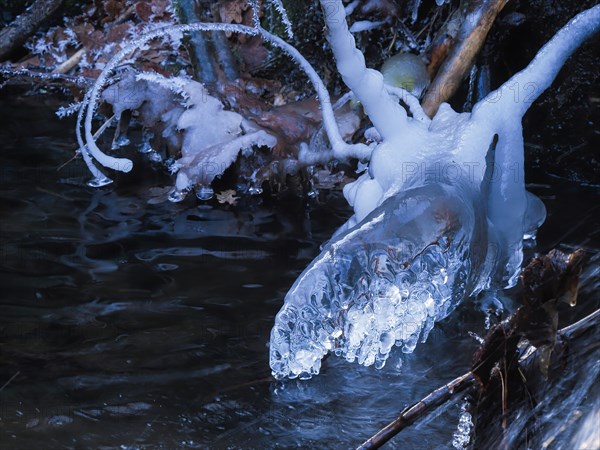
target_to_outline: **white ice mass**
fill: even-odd
[[[111,182],[95,164],[126,173],[132,169],[132,160],[107,155],[98,148],[91,124],[99,102],[107,99],[107,84],[120,88],[113,75],[124,60],[156,38],[193,31],[219,31],[257,35],[284,51],[300,65],[317,91],[330,148],[323,151],[304,145],[298,158],[302,164],[354,157],[369,162],[366,172],[344,188],[344,195],[355,212],[292,286],[275,321],[270,340],[270,363],[274,377],[308,378],[319,372],[322,358],[328,351],[365,365],[383,366],[394,344],[411,353],[419,339],[424,340],[436,321],[443,319],[465,298],[489,287],[497,289],[516,284],[522,260],[522,237],[533,236],[546,215],[542,202],[524,189],[522,118],[533,101],[549,86],[569,55],[600,27],[600,4],[577,15],[544,46],[528,66],[474,106],[472,113],[457,113],[447,104],[441,104],[433,119],[426,116],[416,96],[404,89],[387,84],[381,72],[366,67],[363,54],[357,49],[346,20],[355,2],[344,8],[341,0],[322,0],[328,38],[342,79],[363,107],[373,126],[365,132],[366,143],[345,142],[336,122],[329,94],[318,74],[296,48],[260,27],[257,0],[248,0],[254,12],[254,25],[198,23],[156,29],[127,43],[109,62],[81,103],[76,133],[82,155],[94,178],[89,185],[101,186]],[[192,81],[181,84],[173,81],[188,99],[185,108],[178,104],[164,110],[159,89],[129,92],[111,104],[116,116],[133,106],[121,103],[135,99],[152,104],[153,116],[165,123],[165,138],[175,138],[175,130],[182,130],[182,157],[172,166],[178,173],[171,200],[178,201],[194,186],[201,192],[236,159],[238,152],[254,145],[273,147],[276,139],[264,131],[247,125],[239,114],[224,110],[220,100],[209,96],[200,84]],[[272,0],[290,36],[291,26],[280,1]],[[131,86],[147,86],[157,78],[145,76]]]
[[[476,105],[471,113],[457,113],[444,103],[430,122],[412,118],[387,92],[381,74],[365,67],[364,59],[348,30],[341,1],[337,9],[328,5],[326,20],[329,40],[345,83],[361,102],[382,140],[373,150],[368,171],[343,191],[355,213],[323,249],[321,253],[298,278],[288,293],[271,332],[270,363],[275,378],[309,378],[320,371],[322,357],[330,351],[351,361],[382,368],[394,344],[407,353],[413,351],[418,340],[426,338],[434,323],[444,318],[465,298],[489,287],[500,288],[515,285],[522,260],[522,239],[543,223],[545,212],[541,201],[525,190],[521,118],[534,100],[550,85],[565,61],[580,44],[600,27],[600,5],[578,14],[546,44],[528,66]]]

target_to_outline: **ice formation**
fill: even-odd
[[[322,357],[329,351],[365,365],[383,366],[393,345],[400,346],[406,354],[413,351],[420,337],[425,339],[436,320],[447,315],[462,299],[480,285],[492,266],[485,259],[487,247],[487,228],[482,210],[476,206],[481,200],[468,189],[458,184],[453,185],[432,183],[406,190],[388,198],[359,224],[328,243],[321,254],[300,276],[289,292],[271,335],[271,366],[276,376],[286,375],[307,378],[319,372]]]
[[[319,372],[322,357],[330,351],[351,361],[383,367],[393,345],[401,346],[404,352],[412,352],[419,338],[425,339],[434,322],[441,320],[464,298],[490,286],[498,288],[514,285],[522,262],[522,240],[525,235],[531,235],[544,219],[544,208],[540,201],[525,191],[521,118],[531,104],[551,83],[564,62],[580,44],[600,27],[600,6],[596,6],[576,16],[545,45],[527,67],[476,105],[471,113],[457,113],[443,103],[431,121],[410,117],[389,93],[379,72],[366,68],[363,55],[356,48],[347,26],[344,9],[339,1],[337,9],[328,4],[326,19],[328,35],[342,79],[363,105],[381,140],[372,153],[368,171],[343,190],[355,213],[300,276],[288,293],[271,333],[270,360],[273,375],[277,378],[308,378]]]
[[[127,56],[137,49],[145,47],[151,40],[167,36],[180,36],[182,32],[201,31],[221,31],[251,35],[259,35],[272,45],[281,49],[300,65],[315,88],[320,102],[324,126],[332,149],[325,156],[342,158],[353,157],[364,159],[369,157],[372,148],[362,143],[346,143],[343,139],[337,124],[328,92],[323,82],[315,70],[296,48],[261,27],[258,18],[258,3],[254,0],[248,0],[254,11],[254,26],[217,23],[196,23],[170,26],[154,30],[126,44],[107,64],[83,100],[78,113],[76,132],[80,152],[94,179],[87,184],[94,187],[103,186],[112,182],[94,163],[95,160],[103,166],[117,171],[128,172],[133,168],[133,162],[126,158],[118,158],[105,154],[96,143],[97,135],[92,132],[94,114],[101,99],[111,102],[117,118],[125,110],[148,106],[152,109],[160,109],[162,104],[149,90],[147,84],[129,83],[127,88],[118,82],[106,88],[114,79],[114,74]],[[233,163],[240,150],[249,149],[254,145],[272,147],[276,144],[274,137],[245,121],[236,113],[224,110],[219,100],[208,95],[200,84],[191,81],[178,86],[189,98],[188,109],[177,124],[184,132],[183,157],[170,168],[178,172],[175,188],[169,197],[170,201],[181,201],[192,187],[201,190]],[[274,7],[278,10],[288,35],[292,34],[291,25],[280,0],[272,0]],[[163,113],[160,119],[167,124],[172,123],[181,111],[175,108]],[[229,139],[214,139],[221,129],[225,129]],[[159,77],[146,75],[137,80],[157,82]],[[115,96],[105,94],[114,86]],[[167,137],[173,137],[173,131],[166,130]],[[214,141],[210,146],[205,145],[205,140]]]
[[[411,353],[419,339],[425,339],[435,322],[445,318],[462,299],[488,287],[500,288],[514,285],[521,266],[523,236],[533,236],[544,219],[545,211],[542,202],[524,189],[522,117],[532,102],[548,87],[567,58],[588,37],[600,27],[600,5],[575,16],[536,56],[529,66],[475,105],[471,113],[457,113],[444,103],[433,118],[427,117],[416,96],[401,87],[389,85],[380,72],[366,67],[364,56],[356,47],[345,18],[359,2],[352,2],[345,8],[340,0],[322,0],[328,40],[335,56],[338,71],[355,98],[360,101],[373,125],[364,135],[369,144],[345,142],[337,125],[328,91],[313,67],[293,46],[260,27],[257,0],[248,0],[254,12],[254,25],[196,23],[153,30],[125,45],[108,63],[80,105],[76,130],[80,151],[94,178],[90,185],[99,186],[112,182],[94,164],[129,173],[132,161],[107,155],[97,147],[91,124],[102,93],[125,58],[154,39],[194,31],[221,31],[259,36],[285,52],[300,65],[317,91],[330,149],[318,152],[304,144],[297,164],[353,157],[369,161],[367,171],[344,189],[344,195],[355,212],[292,286],[271,332],[270,363],[274,377],[308,378],[320,371],[321,358],[329,351],[361,364],[383,366],[394,344]],[[149,113],[165,123],[183,130],[182,157],[173,167],[178,173],[172,201],[180,200],[193,185],[202,196],[211,194],[210,181],[235,160],[239,151],[255,145],[274,146],[274,138],[244,121],[237,113],[225,110],[218,99],[208,96],[202,86],[191,81],[178,86],[188,99],[187,108],[164,110],[156,103]],[[293,30],[280,0],[270,0],[279,13],[289,36]],[[151,103],[157,97],[135,91],[132,100]],[[117,117],[127,107],[116,102],[113,106]],[[146,76],[142,81],[157,81]]]

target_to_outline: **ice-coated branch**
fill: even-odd
[[[312,165],[318,161],[325,161],[333,158],[346,159],[352,157],[360,159],[367,159],[371,153],[371,149],[367,146],[363,144],[347,144],[343,139],[340,132],[335,118],[331,100],[329,93],[324,83],[316,71],[312,66],[296,48],[279,37],[269,32],[260,26],[258,15],[259,13],[258,4],[256,0],[248,0],[253,12],[253,19],[255,27],[263,38],[274,46],[282,50],[296,62],[306,74],[316,90],[317,95],[321,108],[321,112],[323,119],[323,126],[332,147],[332,151],[317,155],[310,155],[306,152],[301,151],[301,155],[306,158],[304,162]]]
[[[125,46],[108,62],[91,89],[85,117],[84,125],[86,145],[92,156],[102,165],[117,171],[128,172],[132,169],[133,165],[132,161],[126,158],[115,158],[105,154],[96,145],[92,132],[92,119],[98,103],[102,89],[106,86],[112,73],[125,58],[135,50],[145,45],[155,38],[186,32],[195,31],[222,31],[252,35],[257,35],[257,29],[243,25],[229,24],[199,23],[178,25],[161,28],[150,32],[134,40]],[[76,127],[80,127],[80,122],[78,122]]]
[[[285,27],[287,35],[289,39],[293,39],[294,35],[291,22],[290,21],[286,11],[281,0],[268,0],[275,8],[278,12],[281,17],[281,20]]]
[[[565,62],[578,47],[587,39],[600,30],[600,4],[578,14],[556,33],[553,38],[542,47],[528,66],[506,82],[498,89],[490,93],[480,104],[480,110],[491,108],[504,110],[509,109],[513,111],[515,115],[521,118],[532,104],[552,83]]]
[[[536,83],[539,92],[549,86],[561,66],[578,45],[599,27],[599,5],[574,18],[545,46],[530,65],[473,108],[473,113],[457,113],[444,102],[430,122],[419,120],[421,111],[408,96],[404,101],[414,113],[411,119],[398,104],[390,105],[390,94],[377,72],[366,69],[363,58],[348,31],[340,1],[328,2],[322,0],[329,36],[339,70],[348,86],[363,104],[381,138],[372,152],[368,171],[344,187],[344,194],[355,213],[323,248],[321,253],[298,278],[286,296],[271,333],[270,360],[273,375],[277,378],[309,378],[320,371],[322,357],[329,352],[364,365],[383,366],[393,346],[401,346],[403,353],[412,353],[419,340],[424,341],[434,324],[451,313],[458,303],[484,289],[514,286],[521,269],[523,238],[543,222],[545,213],[542,203],[525,189],[522,127],[521,119],[530,102],[514,98],[514,83]]]
[[[84,108],[86,108],[84,121],[85,145],[91,155],[103,166],[124,172],[129,172],[133,165],[132,161],[126,158],[117,158],[107,155],[100,150],[95,142],[92,131],[92,120],[102,91],[108,83],[113,72],[125,58],[137,49],[144,46],[154,39],[159,37],[194,31],[221,31],[251,35],[259,35],[273,45],[283,50],[304,70],[315,89],[321,106],[325,130],[331,143],[333,156],[340,159],[351,157],[365,159],[370,156],[371,149],[363,144],[347,144],[342,138],[334,116],[329,94],[323,82],[315,70],[296,48],[260,27],[256,2],[251,0],[250,4],[254,13],[255,27],[250,27],[243,25],[215,23],[198,23],[178,25],[161,28],[148,33],[136,39],[123,47],[107,64],[93,85]],[[96,179],[106,179],[91,162],[83,149],[88,166]],[[82,114],[78,116],[77,129],[78,134],[81,124]],[[404,109],[398,108],[404,113]],[[80,144],[81,149],[85,147]]]
[[[431,121],[427,114],[426,114],[417,97],[407,90],[401,87],[385,84],[385,87],[388,92],[404,102],[409,108],[413,116],[413,118],[424,123],[429,124]]]
[[[537,54],[530,64],[477,104],[473,110],[473,122],[478,123],[481,128],[487,127],[498,136],[494,157],[493,172],[488,197],[488,216],[499,234],[503,246],[508,249],[509,259],[503,276],[510,287],[517,282],[518,270],[522,260],[521,244],[524,231],[522,217],[526,214],[527,202],[524,184],[524,157],[521,119],[534,100],[549,87],[568,57],[589,37],[600,29],[600,4],[577,15],[564,26],[557,33]]]
[[[364,56],[356,47],[354,38],[349,31],[346,19],[346,13],[341,0],[320,0],[323,11],[327,29],[327,38],[332,48],[336,61],[338,71],[341,75],[344,82],[353,92],[363,106],[365,111],[384,140],[391,139],[401,135],[407,118],[406,111],[389,95],[384,86],[384,80],[380,72],[366,67]]]
[[[297,49],[277,36],[270,33],[262,28],[259,28],[260,35],[273,45],[285,51],[293,60],[297,62],[306,74],[315,88],[320,105],[323,119],[323,124],[332,148],[332,153],[334,157],[342,159],[353,157],[364,159],[368,158],[371,152],[370,148],[362,144],[347,144],[343,139],[340,132],[335,118],[331,100],[328,90],[320,77],[315,70]]]
[[[84,142],[81,133],[81,124],[84,112],[89,102],[91,91],[87,91],[80,105],[78,112],[76,126],[76,138],[79,146],[79,150],[88,169],[94,178],[88,184],[93,187],[99,187],[110,183],[113,181],[109,178],[96,167],[89,154],[87,147]]]

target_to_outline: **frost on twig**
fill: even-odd
[[[178,129],[183,130],[182,157],[176,163],[179,172],[176,183],[176,189],[181,193],[188,190],[195,185],[208,186],[216,176],[220,176],[235,160],[240,150],[249,149],[254,145],[259,146],[274,147],[277,142],[275,138],[264,131],[260,130],[243,135],[241,125],[244,117],[234,112],[224,110],[223,105],[219,100],[209,95],[201,84],[190,80],[184,87],[188,100],[188,109],[181,114],[177,123]]]
[[[153,94],[145,93],[132,86],[125,88],[121,81],[107,88],[112,75],[124,59],[135,50],[143,47],[156,38],[193,31],[221,31],[251,35],[259,35],[273,45],[283,50],[305,71],[316,90],[322,109],[324,127],[328,136],[332,151],[325,154],[329,158],[334,157],[340,159],[355,157],[368,160],[372,149],[364,144],[347,144],[342,138],[334,116],[328,91],[320,77],[304,57],[292,46],[280,38],[264,30],[258,22],[257,2],[250,2],[255,16],[255,27],[231,24],[198,23],[167,27],[153,31],[136,39],[121,49],[108,63],[94,84],[88,96],[89,100],[86,104],[84,127],[87,153],[102,165],[118,171],[129,172],[133,163],[128,159],[109,156],[99,149],[92,135],[92,119],[98,103],[102,99],[112,104],[115,113],[119,118],[124,110],[134,110],[140,108],[144,103],[155,104],[150,98]],[[182,172],[177,181],[179,188],[192,185],[198,177]],[[142,75],[140,80],[153,81],[164,84],[164,79]],[[124,101],[110,101],[109,97],[119,95],[119,90],[123,90],[120,94]],[[186,161],[199,163],[198,158],[188,159]],[[259,141],[266,142],[262,133]],[[224,156],[224,160],[230,161],[230,156]],[[281,14],[285,23],[287,15]],[[214,126],[218,126],[218,121],[213,121]],[[89,170],[94,170],[88,163]]]
[[[293,39],[294,35],[291,22],[290,21],[286,11],[283,5],[281,0],[268,0],[275,8],[279,14],[281,18],[282,22],[285,27],[287,36],[289,39]]]

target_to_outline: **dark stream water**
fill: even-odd
[[[71,122],[61,122],[52,114],[59,103],[48,96],[19,98],[4,93],[0,100],[0,245],[1,314],[0,319],[0,448],[18,448],[352,448],[396,416],[406,406],[467,370],[477,343],[467,332],[484,333],[484,315],[471,300],[435,328],[428,340],[398,368],[399,355],[392,356],[382,371],[328,358],[321,375],[309,381],[276,382],[270,378],[267,343],[273,319],[296,276],[318,252],[318,247],[350,213],[338,194],[322,192],[320,201],[307,205],[261,204],[260,198],[244,199],[235,207],[199,204],[193,198],[181,204],[148,204],[148,189],[161,179],[142,163],[137,166],[138,175],[121,176],[114,185],[99,189],[86,188],[87,173],[80,161],[55,170],[72,156],[75,145]],[[539,235],[537,250],[547,250],[560,243],[566,249],[583,246],[592,256],[585,271],[578,307],[564,312],[562,322],[569,323],[598,307],[600,228],[600,190],[541,175],[532,189],[543,197],[550,215]],[[392,441],[388,448],[415,449],[450,448],[463,400],[459,397]],[[586,390],[573,407],[588,411],[599,401]],[[581,386],[589,377],[589,356],[581,365],[572,386]],[[592,366],[597,368],[597,345],[591,354]]]

